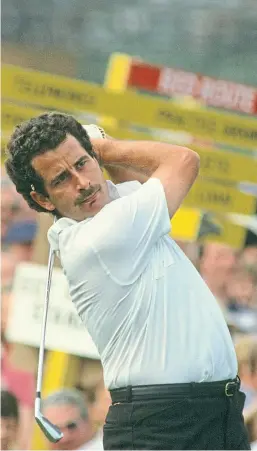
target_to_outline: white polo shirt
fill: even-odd
[[[233,344],[226,324],[221,311],[214,297],[193,265],[173,240],[169,237],[170,227],[170,220],[163,186],[158,179],[152,178],[142,185],[137,182],[130,182],[115,186],[109,181],[110,194],[114,200],[105,206],[95,217],[79,222],[66,218],[61,218],[49,229],[48,236],[51,246],[58,251],[69,285],[71,298],[80,316],[98,349],[103,366],[106,386],[110,389],[132,385],[138,385],[216,381],[235,377],[237,373],[237,362]]]

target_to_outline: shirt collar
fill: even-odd
[[[111,181],[109,180],[106,181],[107,184],[109,195],[111,199],[111,200],[115,200],[121,197],[120,196],[117,186]]]
[[[140,188],[140,183],[135,181],[133,182],[127,182],[117,185],[109,180],[106,181],[111,201],[115,200],[127,195],[132,192]],[[59,249],[59,242],[58,235],[64,228],[69,227],[77,223],[72,219],[66,217],[62,217],[57,221],[49,228],[48,235],[48,239],[53,250],[58,251]],[[92,217],[83,220],[84,223],[91,221]]]

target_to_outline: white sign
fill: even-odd
[[[45,299],[45,291],[47,276],[47,266],[30,263],[21,263],[16,270],[13,287],[11,309],[6,334],[9,341],[39,347],[41,336],[43,313]],[[54,267],[51,286],[46,333],[46,349],[63,351],[67,353],[86,357],[99,359],[99,354],[88,332],[80,319],[70,298],[66,279],[61,269]]]

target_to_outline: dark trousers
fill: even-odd
[[[119,403],[118,390],[111,391],[111,396],[114,392],[113,402],[108,412],[104,429],[104,450],[119,449],[130,449],[189,450],[249,450],[250,448],[242,414],[245,399],[245,395],[238,389],[228,396],[224,392],[215,394],[215,390],[205,390],[203,394],[199,394],[199,390],[193,391],[185,396],[181,393],[164,396],[158,393],[158,386],[151,386],[156,388],[155,396],[149,395],[149,399],[144,395],[142,401],[138,395],[134,400],[129,387],[125,389],[128,396],[122,396]],[[180,387],[193,385],[198,386],[203,384],[180,384]],[[210,387],[216,383],[203,383]]]

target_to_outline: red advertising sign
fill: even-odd
[[[158,93],[169,96],[179,95],[190,96],[198,99],[208,106],[236,111],[253,115],[257,115],[257,87],[254,87],[214,78],[200,74],[185,71],[167,67],[155,66],[142,62],[132,60],[128,80],[128,87],[132,87]]]

